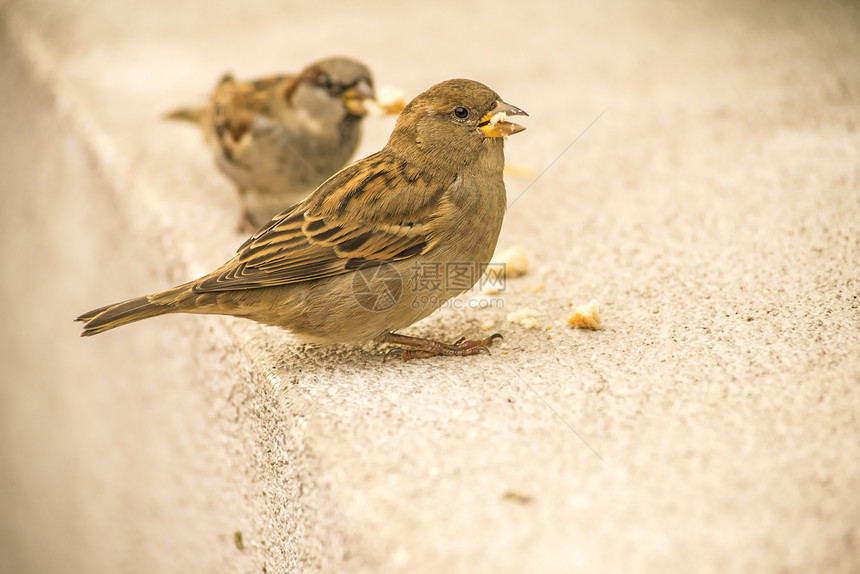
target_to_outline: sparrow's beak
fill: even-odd
[[[477,129],[483,132],[485,136],[493,138],[504,137],[518,133],[526,128],[513,122],[508,121],[508,116],[529,116],[526,112],[516,107],[501,101],[499,101],[495,107],[484,115],[477,125]]]
[[[351,114],[357,116],[362,116],[367,115],[368,111],[365,100],[373,100],[374,96],[373,88],[364,80],[362,80],[350,88],[344,91],[341,97],[344,105]]]

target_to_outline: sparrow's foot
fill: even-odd
[[[243,210],[238,218],[236,232],[241,235],[250,235],[256,231],[257,227],[252,220],[250,215],[247,210]]]
[[[240,212],[237,224],[236,232],[241,235],[252,235],[260,226],[255,223],[251,214],[247,199],[247,194],[246,190],[239,188],[238,192],[240,200]]]
[[[407,360],[419,358],[427,358],[437,356],[469,356],[485,352],[489,354],[489,348],[496,339],[504,338],[500,334],[496,333],[487,338],[480,340],[468,340],[462,338],[452,344],[445,343],[423,338],[407,336],[394,333],[388,333],[381,340],[382,342],[411,347],[411,349],[395,348],[386,353],[384,359],[386,360],[392,356],[399,356],[403,360]]]

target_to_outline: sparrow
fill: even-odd
[[[296,75],[273,75],[250,81],[238,81],[230,74],[224,75],[217,84],[206,107],[177,109],[165,115],[166,119],[190,121],[201,128],[219,169],[236,184],[241,204],[238,231],[250,232],[279,212],[299,201],[348,162],[360,142],[362,120],[368,112],[365,102],[375,99],[371,71],[360,62],[342,56],[314,62]]]
[[[474,286],[492,258],[506,210],[506,195],[503,177],[505,137],[526,129],[509,118],[528,114],[504,101],[488,87],[473,80],[453,79],[435,85],[413,99],[400,114],[385,148],[339,171],[301,202],[277,215],[244,242],[230,261],[201,278],[158,293],[95,309],[76,318],[84,323],[82,336],[93,335],[135,321],[171,312],[233,315],[288,329],[304,342],[326,344],[374,341],[399,345],[388,354],[399,354],[403,360],[441,355],[471,355],[488,351],[497,335],[481,340],[459,340],[452,344],[396,333],[427,316],[451,298]]]

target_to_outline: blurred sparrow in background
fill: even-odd
[[[219,81],[206,107],[177,109],[165,115],[169,119],[191,121],[202,129],[220,170],[236,183],[241,203],[239,230],[249,233],[276,214],[303,199],[321,183],[346,164],[359,145],[362,121],[368,110],[365,103],[374,99],[373,81],[368,67],[354,60],[338,57],[313,63],[296,75],[275,75],[245,82],[237,81],[228,73]]]
[[[470,355],[487,350],[494,338],[450,344],[394,333],[431,314],[446,301],[473,286],[493,256],[507,203],[503,178],[504,137],[524,130],[508,118],[526,113],[502,101],[494,91],[476,81],[457,79],[437,84],[415,98],[400,115],[387,145],[379,152],[354,163],[328,180],[306,199],[275,217],[242,245],[233,259],[200,279],[161,292],[90,311],[77,318],[85,323],[82,335],[92,335],[134,321],[167,313],[183,312],[233,315],[287,328],[307,342],[326,344],[373,340],[410,347],[391,351],[405,359],[443,355]],[[439,274],[440,270],[453,266],[472,268],[468,281]]]

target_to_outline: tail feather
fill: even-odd
[[[186,121],[201,126],[205,112],[205,108],[178,108],[165,114],[163,119],[182,121]]]
[[[84,322],[82,336],[89,336],[133,322],[163,314],[172,312],[174,308],[151,301],[149,296],[144,296],[92,310],[79,316],[75,321]]]

